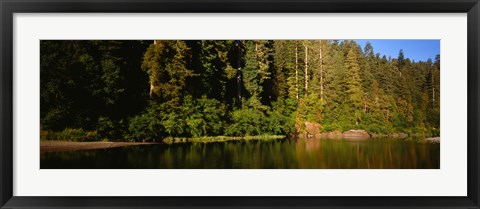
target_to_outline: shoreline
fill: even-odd
[[[431,137],[430,138],[426,138],[422,139],[426,142],[435,143],[440,143],[440,137]]]
[[[177,138],[172,137],[168,137],[162,140],[163,142],[168,144],[175,143],[196,142],[206,143],[211,142],[217,142],[234,141],[238,141],[242,140],[246,141],[251,140],[259,140],[263,139],[267,140],[276,139],[280,139],[287,138],[286,136],[278,135],[261,135],[257,136],[243,136],[237,137],[227,136],[205,137],[199,137],[185,138],[175,137]]]
[[[159,143],[141,142],[81,142],[59,141],[40,141],[40,153],[57,152],[79,151],[84,150],[105,149],[119,147],[133,146],[144,145],[158,144]]]
[[[217,142],[234,141],[245,140],[245,141],[257,139],[274,139],[287,138],[284,136],[252,136],[248,137],[216,137],[194,138],[168,138],[163,140],[163,142],[83,142],[61,141],[40,141],[40,153],[60,152],[79,151],[86,150],[105,149],[130,146],[149,145],[166,143],[167,144],[179,143],[194,142],[208,143],[209,142]],[[440,137],[431,137],[427,138],[423,138],[421,141],[429,143],[440,143]],[[333,139],[344,138],[342,137],[336,137],[332,138],[328,137],[312,137],[306,138],[300,137],[306,139]],[[361,138],[351,137],[347,139],[354,139],[358,140],[363,139],[375,138],[377,137]],[[403,137],[398,139],[404,139]]]

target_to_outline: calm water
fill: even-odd
[[[96,150],[50,153],[41,154],[41,169],[53,168],[60,169],[66,168],[77,169],[81,168],[94,169],[151,169],[182,168],[193,169],[201,168],[214,169],[230,168],[239,169],[259,169],[310,168],[317,169],[386,168],[415,168],[428,169],[440,167],[440,144],[422,143],[412,140],[387,139],[349,140],[343,139],[280,139],[272,140],[233,141],[225,142],[145,145]]]

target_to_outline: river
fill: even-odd
[[[388,138],[376,138],[363,140],[333,139],[281,139],[194,143],[158,144],[120,147],[105,149],[41,153],[40,169],[231,169],[370,169],[440,169],[440,143],[426,143],[419,140],[411,140]]]

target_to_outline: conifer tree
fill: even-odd
[[[156,43],[151,45],[147,50],[144,57],[142,68],[149,75],[151,87],[151,97],[156,99],[160,102],[171,102],[175,105],[179,105],[180,100],[185,93],[184,90],[187,84],[186,82],[188,78],[195,75],[188,65],[191,61],[191,51],[185,41],[156,41]]]
[[[356,126],[361,120],[361,111],[363,104],[364,98],[364,94],[361,85],[362,82],[359,74],[360,68],[356,54],[354,48],[350,48],[345,61],[346,75],[346,92],[348,95],[348,102],[351,109],[354,117],[354,122]]]

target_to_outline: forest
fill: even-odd
[[[136,40],[41,40],[40,45],[40,136],[42,140],[108,141],[160,141],[169,137],[195,137],[279,135],[291,137],[314,133],[343,132],[353,129],[366,131],[371,134],[389,134],[394,133],[440,135],[440,55],[436,56],[435,60],[415,61],[405,57],[401,49],[396,57],[387,57],[376,52],[369,42],[363,48],[353,40]]]

